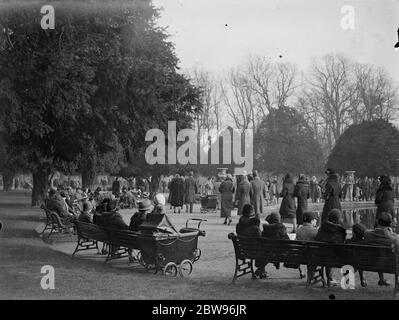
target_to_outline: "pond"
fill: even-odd
[[[375,220],[376,212],[376,207],[367,207],[369,208],[343,209],[343,223],[347,229],[352,229],[353,224],[360,223],[364,224],[368,229],[373,229]],[[395,207],[395,215],[398,220],[399,216],[399,207]],[[399,223],[396,229],[396,233],[399,233]],[[317,212],[319,216],[321,216],[321,212]]]

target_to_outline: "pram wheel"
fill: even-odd
[[[172,262],[170,262],[166,264],[164,268],[164,275],[174,277],[178,276],[177,275],[178,269],[176,264]]]
[[[192,272],[193,266],[191,261],[186,259],[181,262],[179,266],[179,273],[181,277],[188,277]]]

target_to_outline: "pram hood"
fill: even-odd
[[[154,213],[148,213],[146,219],[146,221],[142,223],[139,227],[139,230],[146,233],[161,233],[174,234],[178,234],[178,232],[176,228],[170,220],[166,214]]]

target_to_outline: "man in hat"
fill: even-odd
[[[306,211],[303,215],[303,225],[302,225],[297,229],[296,236],[296,240],[314,241],[315,238],[317,234],[318,230],[316,226],[317,222],[317,218],[315,213],[314,212]],[[309,279],[313,279],[316,270],[316,266],[310,265],[307,266],[308,274]]]
[[[149,199],[143,199],[143,200],[139,202],[139,207],[138,212],[137,212],[132,216],[130,221],[129,230],[134,231],[139,231],[139,228],[142,223],[146,221],[147,215],[148,213],[152,211],[152,207],[151,202]]]

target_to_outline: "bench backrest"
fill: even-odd
[[[109,243],[111,240],[110,233],[106,228],[99,226],[95,224],[82,222],[80,221],[75,221],[75,223],[77,230],[78,236],[85,239],[94,240]]]
[[[139,249],[139,238],[138,240],[139,235],[138,233],[128,230],[107,229],[110,233],[111,241],[113,245],[118,246],[126,247],[132,249]]]
[[[311,264],[330,267],[335,267],[339,268],[345,265],[350,265],[359,270],[378,272],[393,273],[399,272],[397,268],[399,264],[398,254],[393,247],[388,247],[348,244],[332,244],[310,241],[286,240],[271,240],[261,237],[257,238],[253,237],[237,236],[231,233],[229,237],[233,242],[237,259],[260,259],[269,262],[285,262],[295,264]]]

